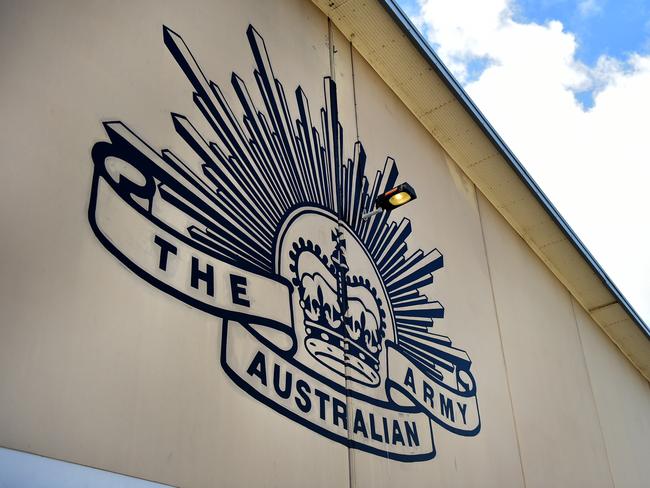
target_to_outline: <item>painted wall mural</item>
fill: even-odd
[[[347,446],[402,461],[420,461],[435,457],[434,432],[437,426],[462,436],[476,436],[481,426],[470,357],[445,336],[434,333],[434,321],[444,318],[443,305],[427,297],[422,290],[433,282],[433,273],[444,265],[440,251],[410,250],[407,244],[413,228],[407,218],[395,222],[387,212],[363,221],[377,196],[395,185],[399,172],[393,159],[387,158],[382,170],[367,176],[365,147],[358,141],[348,147],[352,153],[348,158],[338,111],[335,81],[324,77],[324,106],[312,117],[308,99],[299,86],[294,92],[298,115],[295,119],[281,82],[275,78],[263,38],[251,25],[246,33],[255,62],[255,95],[236,73],[230,78],[243,116],[237,117],[218,86],[207,78],[181,36],[164,26],[163,41],[191,84],[194,101],[213,133],[201,134],[185,115],[171,113],[174,128],[196,156],[185,162],[168,150],[156,151],[121,121],[104,122],[108,141],[97,142],[92,149],[94,171],[89,210],[90,225],[103,246],[140,278],[179,300],[222,319],[221,366],[234,383],[252,397],[315,432]]]

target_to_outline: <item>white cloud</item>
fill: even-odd
[[[650,126],[650,58],[635,54],[624,60],[603,56],[590,68],[576,58],[577,41],[574,35],[566,31],[559,20],[543,24],[517,22],[512,14],[517,5],[507,0],[455,0],[424,0],[416,21],[443,60],[465,86],[467,91],[641,315],[650,323]],[[586,110],[576,99],[575,92],[590,90],[594,97],[594,105]],[[471,77],[472,62],[489,59],[487,67],[476,77]],[[594,2],[583,2],[586,9],[599,6]]]

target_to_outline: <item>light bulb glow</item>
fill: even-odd
[[[400,206],[406,203],[411,200],[411,195],[410,195],[406,192],[402,191],[402,192],[397,193],[389,198],[389,203],[394,206]]]

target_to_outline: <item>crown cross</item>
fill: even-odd
[[[337,281],[337,301],[339,306],[339,310],[343,317],[347,317],[348,313],[348,305],[347,286],[346,279],[349,268],[346,257],[346,242],[340,229],[336,228],[331,234],[332,241],[335,243],[335,247],[331,256],[331,261],[335,266],[335,270]]]

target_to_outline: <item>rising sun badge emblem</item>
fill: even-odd
[[[409,250],[410,220],[393,221],[387,212],[364,221],[377,196],[396,185],[399,170],[391,157],[373,177],[366,174],[366,150],[357,140],[346,153],[334,80],[324,77],[324,105],[313,120],[306,94],[298,86],[293,101],[287,98],[282,84],[275,77],[263,39],[251,25],[246,32],[254,60],[254,94],[236,73],[230,78],[240,106],[234,111],[217,85],[206,77],[181,36],[164,26],[163,41],[193,87],[193,101],[212,131],[203,134],[183,115],[171,113],[174,129],[192,150],[193,158],[184,161],[167,149],[155,150],[119,120],[103,123],[109,141],[96,142],[92,151],[94,170],[88,218],[95,234],[104,247],[140,278],[179,300],[221,319],[221,366],[234,383],[258,401],[319,434],[350,447],[401,461],[420,461],[435,457],[434,432],[437,426],[462,436],[475,436],[481,428],[471,359],[447,337],[435,333],[434,321],[444,318],[444,307],[423,292],[433,281],[433,273],[444,265],[440,251]]]

